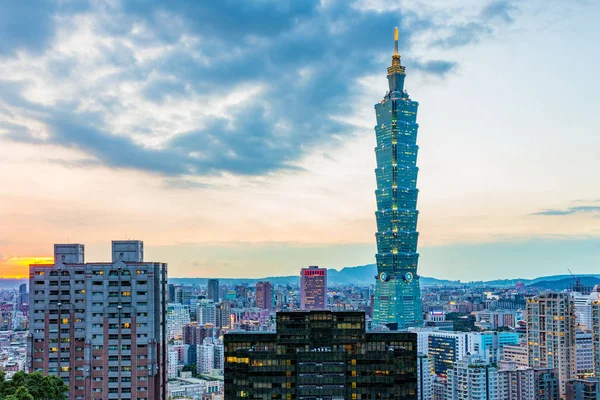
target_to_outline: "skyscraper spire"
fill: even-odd
[[[394,31],[394,53],[392,57],[392,65],[387,68],[388,73],[389,89],[391,93],[396,91],[401,92],[404,86],[405,71],[405,67],[401,65],[401,57],[398,50],[398,36],[399,38],[398,28],[396,27]]]

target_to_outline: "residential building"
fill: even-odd
[[[316,266],[310,266],[307,268],[302,268],[300,276],[300,306],[301,310],[311,311],[312,310],[323,310],[327,309],[327,269]]]
[[[475,332],[469,333],[470,338],[469,343],[469,352],[479,354],[485,361],[492,363],[497,363],[502,357],[502,350],[505,345],[519,345],[519,337],[517,333],[509,332],[501,332],[489,331],[487,332]]]
[[[477,355],[468,355],[463,359],[454,363],[453,368],[448,370],[448,389],[447,400],[498,400],[498,384],[497,367],[485,361]]]
[[[498,372],[498,400],[560,400],[558,375],[555,369],[547,368],[520,367],[515,363],[505,363]]]
[[[579,330],[586,331],[592,330],[592,303],[600,298],[600,293],[594,291],[589,294],[585,294],[574,292],[572,294],[575,310],[576,323]]]
[[[215,368],[215,346],[212,342],[208,342],[203,344],[198,345],[197,354],[197,372],[201,374],[210,374],[211,370]]]
[[[381,324],[400,329],[412,326],[422,326],[423,320],[419,281],[417,270],[418,259],[417,246],[418,235],[417,228],[417,195],[417,157],[418,147],[416,143],[418,126],[416,121],[418,102],[411,100],[404,88],[405,67],[401,65],[401,58],[398,52],[398,32],[396,28],[392,64],[388,69],[389,92],[384,96],[383,100],[375,105],[377,124],[375,128],[376,136],[376,152],[377,167],[375,171],[377,184],[376,193],[377,249],[376,260],[378,273],[375,286],[373,318],[373,325]]]
[[[216,328],[226,330],[231,329],[231,307],[229,302],[222,302],[215,305],[215,313],[216,311],[215,319],[215,324]]]
[[[28,352],[28,370],[60,376],[70,387],[69,400],[122,399],[167,399],[167,334],[166,330],[167,264],[144,261],[142,241],[112,241],[113,261],[89,263],[84,259],[84,244],[58,244],[54,246],[54,264],[30,264],[31,319]]]
[[[504,345],[502,349],[502,359],[499,363],[514,363],[518,367],[525,368],[529,366],[528,351],[527,341],[523,340],[516,345]]]
[[[418,385],[417,400],[431,400],[433,395],[433,382],[434,376],[431,372],[431,362],[429,358],[426,354],[419,353],[417,359],[417,373]]]
[[[600,377],[600,300],[593,300],[591,306],[591,325],[593,353],[594,365],[594,376]]]
[[[272,310],[272,286],[270,282],[265,281],[263,282],[258,282],[256,285],[256,306],[261,309]]]
[[[230,399],[242,397],[255,398],[304,399],[343,399],[380,398],[384,399],[399,398],[413,400],[417,399],[417,365],[416,334],[407,332],[366,331],[365,312],[310,311],[306,312],[280,312],[276,314],[277,324],[276,332],[229,332],[224,335],[225,355],[225,398]]]
[[[197,322],[202,325],[210,324],[215,325],[216,323],[216,307],[214,303],[210,300],[201,300],[197,305]]]
[[[167,310],[167,331],[168,339],[182,339],[182,327],[185,325],[190,323],[190,317],[189,306],[177,303],[173,303],[168,305]]]
[[[533,367],[550,368],[557,369],[559,376],[561,398],[565,396],[566,390],[566,382],[574,377],[576,365],[575,336],[575,322],[574,305],[570,294],[565,292],[557,293],[550,292],[541,294],[527,300],[527,334],[529,365]]]
[[[590,332],[576,331],[575,337],[576,357],[575,376],[580,379],[583,379],[594,376],[594,353],[592,337],[592,333]]]
[[[600,400],[600,383],[599,378],[588,378],[584,379],[575,379],[568,382],[567,383],[566,400]]]

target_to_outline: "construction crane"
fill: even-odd
[[[581,278],[574,275],[570,269],[567,269],[575,281],[575,284],[573,289],[578,292],[582,292],[584,288],[581,282]]]

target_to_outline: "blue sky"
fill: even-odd
[[[407,90],[419,104],[420,271],[423,275],[466,280],[564,273],[568,267],[577,273],[597,272],[600,218],[598,111],[597,47],[599,7],[592,1],[367,1],[171,1],[54,1],[0,2],[0,148],[4,161],[0,167],[0,267],[13,274],[11,259],[48,256],[54,242],[75,241],[86,243],[90,259],[105,259],[110,239],[133,237],[145,240],[149,256],[169,263],[172,276],[258,276],[295,273],[309,263],[333,268],[374,262],[374,105],[386,92],[385,68],[390,64],[393,27],[400,28],[400,48],[407,71]]]

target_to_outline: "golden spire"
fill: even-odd
[[[405,67],[401,65],[401,57],[398,51],[398,40],[399,36],[398,27],[395,27],[394,32],[394,53],[392,59],[392,66],[388,68],[388,75],[395,73],[399,73],[404,74],[405,72]]]

